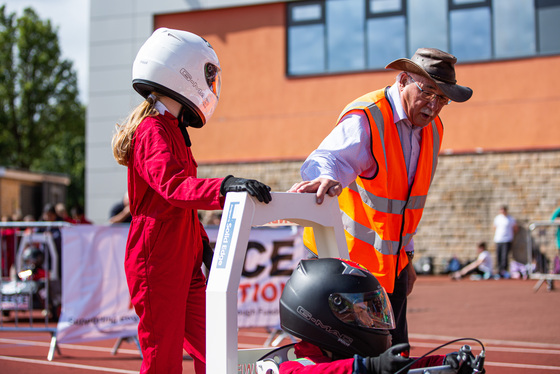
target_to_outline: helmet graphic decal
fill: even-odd
[[[366,268],[362,265],[358,263],[348,259],[337,258],[337,260],[341,261],[341,263],[345,266],[358,270],[362,270],[369,274],[371,274],[371,272]],[[367,276],[363,273],[362,274],[363,276]],[[350,270],[349,270],[347,271],[352,271]],[[344,273],[342,274],[347,274],[345,273]]]
[[[206,43],[207,47],[213,49],[213,48],[209,42],[205,39],[202,37],[200,38]]]
[[[197,82],[194,81],[192,75],[184,68],[183,67],[180,71],[181,75],[192,85],[195,90],[196,93],[202,98],[204,97],[204,93],[202,89],[198,86]]]
[[[314,318],[312,314],[304,308],[302,306],[298,306],[297,311],[302,317],[308,320],[325,331],[337,337],[339,342],[347,346],[351,344],[353,340],[350,336],[343,334],[330,326],[322,323],[322,321],[317,318]]]
[[[342,263],[345,268],[342,273],[342,274],[347,275],[351,275],[363,277],[366,277],[366,273],[365,275],[361,270],[349,265],[345,262]]]

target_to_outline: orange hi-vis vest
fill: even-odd
[[[350,259],[364,266],[373,273],[388,293],[393,293],[395,278],[408,265],[408,258],[403,248],[410,242],[420,221],[426,201],[429,188],[435,172],[443,133],[443,125],[438,117],[421,130],[420,152],[414,182],[409,190],[408,183],[408,176],[398,131],[393,119],[393,112],[384,89],[364,95],[348,105],[339,117],[337,125],[346,114],[355,111],[363,111],[368,119],[371,132],[371,150],[378,167],[376,175],[369,178],[361,176],[344,189],[339,197],[339,201],[345,233],[350,255]],[[317,254],[315,243],[311,227],[304,230],[304,245]]]

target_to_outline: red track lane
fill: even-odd
[[[533,289],[537,281],[527,280],[452,281],[442,276],[420,277],[409,300],[409,330],[413,356],[419,356],[440,345],[457,338],[477,338],[486,346],[486,369],[488,374],[543,374],[560,373],[560,325],[558,321],[560,314],[560,282],[556,285],[559,289],[548,293],[544,285],[537,293]],[[0,332],[0,374],[34,374],[119,373],[137,373],[142,362],[135,345],[124,341],[115,356],[111,353],[116,340],[109,340],[79,344],[60,344],[61,354],[56,353],[52,362],[46,360],[50,342],[50,333]],[[263,328],[239,329],[239,348],[261,347],[269,336]],[[474,341],[456,342],[435,353],[445,354],[458,349],[463,344],[469,344],[477,355],[481,347]],[[185,358],[183,366],[185,374],[194,374],[191,361]],[[4,318],[3,326],[10,326],[12,320]],[[288,344],[290,340],[286,339],[280,344]]]

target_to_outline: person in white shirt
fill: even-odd
[[[508,215],[508,207],[504,204],[500,209],[500,213],[494,218],[493,225],[495,230],[494,241],[496,244],[496,255],[498,270],[498,274],[502,277],[508,277],[509,255],[514,237],[518,230],[517,224],[514,218]]]
[[[477,259],[464,267],[460,270],[452,274],[452,279],[460,279],[465,276],[469,274],[474,273],[477,275],[482,276],[483,279],[491,279],[493,272],[493,261],[491,255],[488,250],[485,242],[480,242],[477,247],[478,253]]]

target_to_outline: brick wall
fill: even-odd
[[[518,221],[520,228],[514,244],[514,257],[521,262],[527,261],[527,227],[530,222],[548,220],[560,203],[560,150],[546,151],[440,155],[438,169],[432,185],[422,220],[415,239],[417,258],[432,256],[436,273],[443,271],[449,258],[455,254],[462,262],[476,258],[476,244],[481,241],[486,241],[490,250],[494,254],[492,222],[501,205],[508,205],[510,214]],[[241,177],[258,179],[270,185],[274,191],[285,191],[300,179],[299,171],[302,161],[261,163],[200,165],[199,177],[220,177],[230,174]],[[549,257],[555,254],[554,231],[550,229],[545,232],[539,230],[536,241]]]
[[[431,188],[424,214],[415,241],[415,246],[420,256],[424,255],[433,256],[436,270],[441,271],[452,254],[456,254],[462,261],[476,258],[476,244],[481,241],[486,241],[490,250],[494,255],[495,249],[493,243],[493,219],[498,213],[501,205],[507,205],[510,213],[517,221],[520,227],[514,243],[513,254],[516,259],[523,263],[527,260],[527,225],[534,221],[549,220],[553,212],[560,204],[560,151],[505,153],[494,153],[440,156],[438,169]],[[552,229],[537,238],[542,249],[550,256],[554,254]]]

